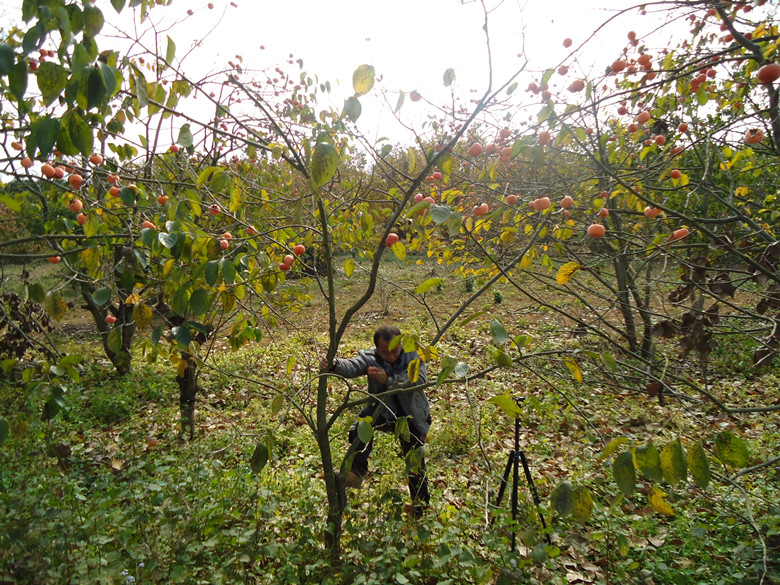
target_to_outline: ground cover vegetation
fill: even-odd
[[[625,48],[597,74],[578,79],[578,45],[561,38],[569,57],[544,71],[491,80],[477,99],[462,98],[453,69],[441,77],[454,96],[448,108],[379,84],[373,66],[355,64],[352,95],[339,109],[324,105],[332,88],[293,58],[262,71],[244,70],[240,56],[224,70],[199,80],[191,78],[172,37],[138,35],[127,54],[107,47],[101,36],[105,10],[135,10],[141,25],[174,7],[142,0],[102,5],[54,0],[22,3],[23,26],[6,31],[0,52],[3,129],[3,287],[0,305],[3,409],[0,413],[3,579],[12,582],[500,582],[770,583],[778,580],[777,354],[780,349],[780,282],[776,177],[780,135],[776,7],[760,2],[680,2],[626,9],[613,18],[654,17],[661,28],[683,32],[679,46],[659,46],[627,26]],[[420,523],[406,517],[398,480],[407,464],[389,448],[376,450],[376,472],[362,492],[346,492],[346,431],[366,398],[360,387],[318,372],[317,363],[367,346],[376,324],[398,322],[404,349],[417,351],[428,364],[435,419],[428,444],[435,504]],[[370,142],[358,131],[363,99],[378,93],[402,109],[426,106],[431,116],[414,128],[415,146]],[[495,501],[517,417],[542,501],[525,498],[517,519]],[[212,113],[200,118],[195,100],[210,102]],[[485,6],[485,43],[490,44],[490,7]],[[363,440],[373,434],[368,419],[360,426]],[[410,380],[418,382],[419,362],[411,363]]]

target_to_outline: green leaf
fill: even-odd
[[[10,426],[8,422],[5,418],[0,418],[0,445],[6,440],[9,435],[10,430]]]
[[[574,492],[574,507],[572,511],[573,516],[578,522],[583,523],[587,521],[591,517],[593,509],[593,500],[590,490],[583,486],[578,486]]]
[[[92,38],[98,35],[104,24],[104,18],[101,10],[90,3],[85,5],[83,13],[84,17],[84,28],[83,30],[85,37]]]
[[[160,232],[157,237],[158,241],[167,249],[172,249],[177,243],[180,237],[180,234],[172,234],[164,232]]]
[[[398,98],[396,105],[393,111],[396,113],[400,110],[404,103],[405,99],[405,92],[401,91]]]
[[[601,460],[607,458],[612,454],[623,444],[629,439],[625,436],[621,436],[612,438],[608,444],[604,449],[597,459]]]
[[[687,478],[687,465],[686,456],[680,441],[676,439],[665,446],[660,455],[661,467],[664,479],[668,483],[673,486]]]
[[[110,300],[111,296],[111,290],[106,287],[95,290],[92,295],[92,299],[98,306],[102,306]]]
[[[509,340],[509,335],[504,327],[497,318],[493,317],[490,323],[490,329],[494,345],[501,346],[505,345]]]
[[[256,446],[250,461],[250,467],[253,474],[257,474],[261,472],[268,462],[269,456],[269,451],[264,441],[259,441]]]
[[[501,349],[497,349],[494,354],[494,358],[497,364],[502,367],[507,368],[512,368],[514,365],[512,358],[505,352]]]
[[[136,93],[136,97],[138,101],[141,108],[147,107],[149,102],[147,86],[146,80],[142,73],[137,71],[134,77],[134,85]]]
[[[13,358],[2,360],[0,363],[0,368],[6,376],[10,373],[13,368],[18,364],[18,360]]]
[[[574,489],[571,483],[567,481],[560,481],[553,490],[550,496],[550,501],[557,514],[563,517],[570,515],[574,511],[575,503]]]
[[[711,476],[708,460],[705,452],[702,446],[701,442],[697,442],[688,453],[687,457],[689,470],[693,478],[694,483],[699,487],[703,489],[707,488],[710,482]]]
[[[658,450],[652,442],[643,445],[637,446],[633,451],[636,467],[641,472],[649,479],[653,481],[661,481],[663,477],[661,465],[660,454]]]
[[[205,277],[206,283],[210,286],[214,286],[218,279],[220,272],[220,267],[218,261],[211,261],[206,264],[205,269]]]
[[[171,328],[171,332],[176,340],[180,349],[187,350],[192,340],[192,334],[189,329],[185,326],[179,326]]]
[[[27,286],[28,297],[34,302],[40,304],[44,303],[46,296],[45,291],[43,287],[40,283],[34,283]]]
[[[373,428],[371,424],[365,420],[361,420],[358,424],[357,434],[360,440],[366,445],[370,443],[373,437]]]
[[[420,284],[414,291],[415,294],[423,294],[436,286],[441,283],[443,279],[439,277],[435,277],[427,280]]]
[[[216,166],[212,166],[203,170],[199,175],[196,184],[197,189],[201,189],[206,182],[212,181],[215,174],[222,173],[223,171],[221,167]]]
[[[180,129],[178,137],[176,142],[180,145],[184,147],[189,147],[193,146],[194,138],[191,131],[191,127],[189,123],[183,125]],[[202,183],[199,178],[198,182],[200,187]],[[212,169],[215,167],[211,167]]]
[[[453,213],[451,207],[448,205],[444,205],[430,204],[428,211],[430,215],[432,220],[438,225],[446,223]]]
[[[15,62],[15,55],[13,49],[6,43],[0,42],[0,76],[5,76],[9,75]]]
[[[235,282],[236,274],[237,274],[235,265],[231,261],[224,257],[220,262],[221,271],[223,278],[224,282],[229,285],[233,284]]]
[[[353,73],[352,82],[356,97],[357,96],[363,95],[369,92],[373,87],[375,80],[375,70],[373,66],[364,64],[358,67]]]
[[[617,540],[618,550],[623,557],[627,556],[630,551],[630,544],[626,536],[622,533],[618,535]]]
[[[636,488],[636,473],[633,460],[633,455],[626,451],[619,454],[613,462],[612,469],[613,477],[623,495],[629,496],[633,494]]]
[[[55,321],[59,321],[63,318],[67,311],[67,303],[61,294],[50,292],[45,295],[44,306],[47,312]]]
[[[109,348],[113,353],[118,354],[122,351],[123,340],[122,337],[122,331],[121,327],[114,327],[109,333],[107,339],[107,344]]]
[[[153,246],[158,234],[157,230],[152,228],[143,228],[141,231],[141,239],[145,245],[151,248]]]
[[[26,93],[28,81],[28,71],[26,62],[24,60],[20,60],[12,69],[8,76],[9,80],[9,88],[14,97],[21,101]]]
[[[285,400],[284,394],[279,393],[275,396],[272,402],[271,407],[271,411],[274,416],[280,412],[283,407]]]
[[[608,352],[602,352],[600,355],[602,362],[611,372],[615,372],[618,370],[618,366],[617,362],[612,354]]]
[[[87,103],[86,108],[87,110],[100,107],[103,102],[107,99],[109,92],[106,83],[106,79],[98,67],[91,67],[87,76],[87,84],[86,93]]]
[[[44,106],[48,106],[54,102],[62,93],[66,86],[68,81],[68,73],[66,69],[60,65],[50,61],[46,61],[40,65],[36,73],[37,83],[43,99]]]
[[[210,304],[210,294],[204,289],[200,288],[193,291],[190,300],[190,309],[194,315],[205,315]]]
[[[165,58],[167,63],[170,64],[172,63],[175,56],[176,48],[175,42],[174,42],[169,35],[167,38],[167,43],[166,56]]]
[[[358,98],[351,95],[345,102],[341,115],[349,118],[353,122],[357,121],[360,116],[362,112],[362,107]]]
[[[31,129],[34,136],[38,149],[42,156],[46,156],[51,152],[59,137],[61,129],[61,125],[59,120],[46,116],[31,124]]]
[[[270,272],[265,274],[261,278],[261,283],[264,290],[269,293],[274,291],[278,283],[278,277],[276,272]]]
[[[740,438],[730,431],[724,431],[717,434],[715,438],[718,459],[727,465],[736,468],[743,468],[748,466],[749,460],[749,453],[746,444]]]
[[[111,3],[117,13],[121,13],[122,9],[124,8],[125,2],[127,0],[111,0]]]
[[[78,111],[74,110],[70,110],[61,118],[62,128],[70,143],[79,153],[87,155],[91,154],[93,149],[93,133],[90,127]]]
[[[455,72],[453,68],[448,68],[443,75],[443,81],[445,86],[450,86],[454,82],[455,78]]]
[[[326,142],[321,142],[315,146],[312,157],[311,168],[311,181],[313,189],[317,189],[332,179],[338,168],[339,160],[339,156],[338,152],[334,146]]]

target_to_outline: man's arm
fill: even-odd
[[[346,378],[355,378],[361,376],[366,375],[368,371],[369,365],[367,357],[361,351],[358,356],[349,359],[339,358],[335,358],[334,362],[330,368],[322,368],[322,369]],[[327,363],[323,364],[327,367]],[[321,362],[321,367],[324,366]]]

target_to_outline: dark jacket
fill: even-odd
[[[384,369],[388,376],[387,384],[383,384],[368,376],[368,391],[372,394],[377,394],[397,388],[402,388],[425,383],[427,379],[427,370],[425,362],[421,360],[419,375],[417,382],[410,382],[408,374],[408,366],[414,360],[419,358],[417,352],[406,352],[402,351],[396,363],[390,364],[377,356],[375,347],[367,350],[361,350],[356,357],[347,359],[337,358],[335,366],[330,370],[335,374],[348,378],[356,378],[367,374],[368,367],[375,366]],[[414,424],[420,435],[427,435],[430,424],[430,407],[426,396],[423,390],[400,393],[394,396],[402,410],[404,415],[408,415],[412,417],[410,424]]]

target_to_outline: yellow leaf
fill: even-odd
[[[489,399],[489,401],[495,404],[500,408],[508,415],[516,418],[522,415],[522,410],[516,401],[511,397],[508,392],[501,395],[496,395]]]
[[[523,257],[520,263],[520,268],[524,270],[528,270],[532,265],[532,257],[530,253],[526,253]]]
[[[139,303],[134,306],[133,313],[133,318],[139,329],[144,329],[150,325],[153,314],[152,308],[143,303]]]
[[[408,370],[408,377],[411,382],[416,383],[419,378],[419,374],[421,366],[421,361],[418,357],[418,359],[413,360],[409,363]]]
[[[286,364],[286,371],[288,375],[292,373],[295,362],[295,359],[293,355],[289,355],[287,359]]]
[[[501,235],[501,240],[504,245],[510,244],[515,238],[517,234],[517,228],[508,227],[503,229]]]
[[[742,187],[738,187],[735,191],[735,195],[738,197],[743,197],[748,195],[749,193],[749,188],[745,186],[740,186]]]
[[[426,362],[434,361],[438,359],[438,351],[435,347],[429,346],[422,347],[421,345],[418,350],[418,351],[422,359]]]
[[[598,459],[603,459],[610,456],[612,454],[624,443],[629,439],[624,436],[619,436],[611,439],[609,443],[598,457]]]
[[[570,357],[566,357],[565,360],[567,366],[573,378],[577,381],[581,383],[583,382],[583,376],[581,371],[576,361]]]
[[[163,275],[164,277],[168,277],[175,264],[175,259],[172,258],[167,261],[166,262],[163,268]]]
[[[664,498],[667,494],[661,490],[655,487],[652,487],[648,495],[648,501],[655,511],[660,514],[667,516],[674,516],[675,514],[672,508]]]
[[[568,262],[560,267],[557,273],[556,278],[557,284],[562,285],[568,283],[571,279],[577,270],[579,270],[582,266],[576,262]]]
[[[350,258],[344,262],[344,265],[345,275],[350,278],[353,273],[356,266],[356,264],[354,260]]]
[[[125,304],[129,305],[133,305],[141,302],[141,297],[138,293],[133,293],[128,296],[125,301]]]

